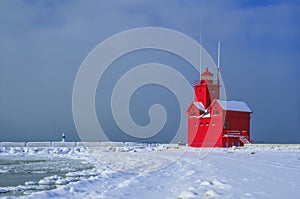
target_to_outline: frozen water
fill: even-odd
[[[20,195],[39,190],[38,191],[45,189],[52,189],[56,187],[55,185],[66,184],[73,180],[63,180],[69,172],[79,172],[85,170],[89,170],[93,168],[93,165],[85,160],[76,158],[66,155],[67,154],[73,151],[69,148],[55,148],[51,149],[25,148],[0,148],[0,196],[9,195]]]

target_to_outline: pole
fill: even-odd
[[[202,62],[202,21],[200,16],[200,63],[199,78],[201,82],[201,76]]]
[[[217,84],[220,85],[219,77],[220,67],[220,41],[218,41],[218,58],[217,73]]]
[[[200,30],[200,69],[199,74],[200,78],[199,78],[201,82],[201,75],[202,61],[202,36],[201,29]],[[200,28],[201,28],[201,24],[200,23]]]

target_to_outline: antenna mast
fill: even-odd
[[[200,64],[199,69],[200,67],[199,74],[199,81],[200,79],[199,84],[201,80],[201,76],[202,62],[202,20],[200,16]]]
[[[219,77],[220,69],[220,41],[218,41],[218,58],[217,73],[217,84],[220,85]]]
[[[202,33],[201,28],[201,23],[200,25],[200,72],[199,70],[200,82],[201,80],[201,75],[202,61],[202,35],[201,31]]]

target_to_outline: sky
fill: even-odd
[[[51,141],[60,140],[63,131],[68,141],[80,141],[74,122],[72,111],[72,92],[76,75],[82,63],[89,53],[101,42],[115,34],[134,28],[149,27],[160,27],[175,30],[187,35],[200,43],[201,32],[201,44],[216,62],[217,58],[217,42],[221,40],[221,73],[226,89],[227,99],[245,101],[253,111],[251,122],[251,136],[254,141],[270,143],[300,143],[300,104],[300,77],[300,50],[299,33],[300,3],[296,1],[252,1],[248,0],[208,1],[184,1],[180,0],[152,1],[129,0],[117,1],[27,1],[2,0],[0,4],[0,141]],[[119,133],[115,123],[108,117],[100,118],[109,104],[102,103],[101,98],[106,99],[115,80],[122,71],[119,66],[124,66],[126,71],[138,63],[159,62],[173,66],[186,76],[191,83],[197,78],[197,74],[184,60],[164,52],[146,50],[133,53],[116,60],[111,66],[110,73],[103,77],[106,82],[98,85],[96,96],[96,109],[99,122],[107,132],[112,133],[111,140],[126,141],[127,137]],[[142,125],[149,123],[149,117],[139,112],[146,112],[152,104],[160,103],[165,106],[168,117],[164,131],[172,132],[178,128],[179,115],[178,101],[169,89],[156,85],[146,85],[135,93],[130,102],[133,118],[137,124]],[[172,133],[166,137],[162,131],[155,141],[167,141]]]

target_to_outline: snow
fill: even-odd
[[[193,104],[195,105],[197,109],[201,111],[205,111],[205,108],[203,104],[201,103],[203,102],[195,102],[194,100]]]
[[[206,181],[203,181],[199,184],[202,186],[206,186],[211,185],[211,182],[204,180]]]
[[[51,142],[27,142],[26,145],[28,147],[51,147]]]
[[[24,147],[25,146],[25,142],[0,142],[0,147]]]
[[[252,112],[252,111],[245,102],[241,101],[225,100],[217,100],[217,101],[221,106],[223,110],[235,111],[248,112]]]
[[[211,116],[209,112],[207,112],[201,115],[200,114],[200,118],[210,118]]]
[[[39,156],[76,158],[88,163],[93,162],[94,168],[81,171],[70,171],[63,177],[56,175],[48,176],[37,182],[30,182],[14,187],[0,187],[0,195],[12,189],[18,190],[26,188],[28,192],[20,198],[141,198],[216,198],[299,198],[300,189],[300,145],[265,146],[261,147],[257,145],[248,147],[220,148],[209,149],[210,152],[203,156],[203,149],[191,148],[184,146],[166,145],[125,144],[86,149],[82,147],[68,148],[38,148],[4,147],[0,148],[0,158],[20,156],[26,158],[28,154]],[[48,190],[46,189],[54,185],[56,189]],[[39,189],[39,192],[33,192],[29,189]]]
[[[52,142],[52,147],[75,147],[76,146],[76,142]]]
[[[179,198],[185,199],[190,198],[197,198],[197,193],[194,192],[189,190],[184,190],[186,191],[182,191],[179,196]]]

